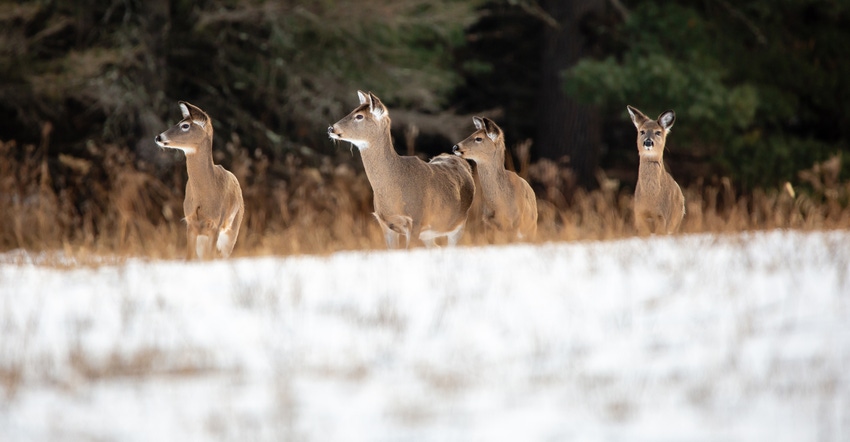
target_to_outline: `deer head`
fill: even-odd
[[[660,160],[663,154],[667,136],[675,121],[675,113],[671,110],[666,111],[659,115],[658,120],[652,120],[637,109],[631,106],[626,107],[637,130],[637,147],[641,158]]]
[[[155,142],[161,147],[182,150],[187,156],[196,153],[203,146],[211,146],[211,142],[213,134],[213,129],[211,120],[207,114],[199,108],[185,101],[179,101],[179,106],[183,115],[183,119],[174,126],[159,135],[155,138]]]
[[[361,151],[366,149],[377,140],[382,139],[387,135],[391,125],[387,109],[377,96],[370,92],[357,91],[361,104],[348,115],[340,120],[332,126],[328,127],[328,134],[331,139],[347,141],[358,147]]]
[[[499,165],[504,165],[505,148],[503,131],[495,122],[485,117],[473,117],[473,121],[477,130],[463,141],[453,146],[453,153],[464,158],[478,162],[494,162]]]

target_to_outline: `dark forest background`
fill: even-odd
[[[637,172],[634,129],[625,108],[628,103],[653,116],[672,108],[678,115],[665,158],[674,177],[684,185],[726,181],[740,194],[790,183],[805,190],[807,181],[799,173],[831,158],[847,166],[850,116],[850,2],[843,0],[395,0],[244,0],[38,0],[0,3],[0,140],[17,142],[16,157],[41,153],[58,189],[63,175],[108,167],[98,146],[119,146],[137,167],[164,178],[178,172],[182,154],[158,150],[153,137],[181,119],[176,101],[186,100],[206,110],[215,121],[217,160],[229,168],[238,154],[263,161],[271,175],[284,166],[317,164],[358,155],[328,141],[325,128],[355,108],[358,88],[376,93],[389,106],[398,150],[427,156],[446,151],[473,131],[471,115],[490,115],[504,128],[509,146],[530,146],[530,158],[522,158],[524,149],[515,150],[510,166],[546,160],[571,174],[557,185],[589,190],[613,183],[626,193],[633,187]],[[98,180],[98,174],[86,171],[86,180]]]

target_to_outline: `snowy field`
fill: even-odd
[[[338,254],[325,257],[250,258],[204,263],[135,260],[96,267],[56,268],[23,253],[0,254],[0,441],[819,441],[850,441],[850,232],[775,232],[724,236],[700,235],[617,241]]]

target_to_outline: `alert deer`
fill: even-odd
[[[483,220],[485,224],[512,235],[520,239],[528,238],[533,239],[536,234],[538,217],[536,195],[528,183],[514,172],[504,169],[506,149],[503,132],[496,123],[487,118],[473,117],[473,121],[477,131],[453,147],[453,153],[476,163],[478,176],[480,180],[480,193],[483,199]]]
[[[449,245],[455,245],[462,235],[466,223],[468,210],[472,202],[475,190],[470,165],[463,160],[447,154],[439,155],[426,163],[417,157],[398,155],[393,147],[390,130],[390,117],[383,103],[374,94],[358,91],[360,105],[328,129],[329,138],[336,140],[348,141],[359,149],[367,176],[374,193],[374,213],[383,231],[388,249],[399,247],[400,238],[404,237],[403,247],[408,248],[412,240],[420,239],[428,246],[434,246],[436,238],[447,237]]]
[[[185,153],[188,177],[184,202],[184,213],[187,226],[187,260],[195,256],[201,259],[212,258],[213,244],[221,257],[229,257],[237,239],[244,212],[243,198],[241,188],[236,177],[221,166],[213,163],[212,149],[213,135],[212,122],[208,115],[199,108],[181,100],[179,106],[182,112],[183,118],[178,124],[157,136],[154,141],[161,147],[181,150]]]
[[[679,186],[668,172],[664,169],[663,156],[667,136],[675,121],[675,114],[671,109],[663,113],[656,120],[652,120],[632,106],[626,106],[638,133],[637,144],[640,160],[634,203],[635,226],[641,234],[652,233],[665,233],[670,234],[676,232],[685,214],[685,202],[683,194]]]

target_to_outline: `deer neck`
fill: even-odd
[[[360,149],[362,159],[367,177],[374,187],[376,183],[384,177],[392,176],[397,169],[396,165],[400,161],[400,157],[396,152],[392,144],[389,126],[387,126],[385,132],[375,139],[369,141],[368,147]]]
[[[661,157],[647,158],[641,157],[639,165],[639,173],[638,180],[647,182],[652,181],[659,181],[664,173],[663,161]]]
[[[493,157],[487,162],[476,162],[479,177],[482,184],[480,189],[485,202],[492,204],[496,201],[503,190],[509,188],[509,180],[507,171],[504,167],[505,155],[504,149],[494,153]]]
[[[186,155],[186,159],[188,178],[191,182],[208,183],[213,181],[214,165],[212,155],[212,141],[206,138],[198,147],[194,153]]]

